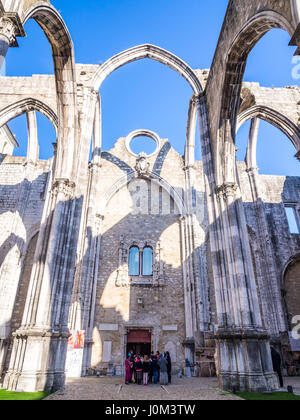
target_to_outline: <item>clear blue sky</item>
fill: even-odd
[[[202,0],[88,0],[84,2],[77,0],[53,0],[52,4],[60,11],[68,27],[74,43],[76,62],[97,64],[105,61],[118,52],[136,45],[147,43],[155,44],[176,54],[194,68],[209,68],[211,64],[225,14],[228,0],[208,1]],[[168,138],[173,146],[179,153],[183,154],[185,141],[188,106],[192,92],[187,82],[176,73],[159,63],[148,60],[142,60],[128,65],[114,72],[104,83],[100,91],[103,105],[103,147],[106,151],[111,148],[116,140],[139,128],[145,128],[156,132],[163,138]],[[245,76],[246,81],[258,81],[264,86],[279,86],[294,85],[298,82],[292,79],[292,60],[294,48],[288,46],[290,36],[282,30],[272,30],[257,45],[250,55]],[[27,38],[19,39],[20,49],[10,49],[7,58],[7,75],[12,76],[53,73],[50,47],[42,31],[34,21],[29,21],[25,26]],[[299,163],[293,157],[295,151],[286,137],[278,130],[268,124],[262,123],[259,141],[258,160],[261,172],[273,174],[299,175]],[[38,118],[41,149],[41,158],[48,158],[52,153],[51,144],[54,140],[54,130],[46,119],[39,114]],[[26,117],[20,117],[9,124],[21,146],[18,154],[26,154]],[[239,160],[243,160],[247,135],[247,123],[240,130],[237,140]],[[274,155],[271,159],[269,151],[270,146]],[[200,158],[200,149],[198,144],[197,157]]]

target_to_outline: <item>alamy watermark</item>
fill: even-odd
[[[6,75],[6,61],[3,57],[1,58],[0,59],[0,77],[5,77]]]
[[[294,56],[292,59],[293,68],[292,69],[292,76],[294,80],[299,80],[300,78],[300,56]]]
[[[300,315],[297,315],[293,317],[292,321],[292,325],[294,326],[292,330],[292,336],[294,340],[300,340]]]

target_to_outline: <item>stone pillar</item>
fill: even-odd
[[[185,350],[185,357],[191,362],[193,362],[195,341],[194,337],[193,316],[192,292],[191,287],[191,281],[190,266],[189,255],[188,238],[189,234],[188,229],[188,224],[187,215],[180,218],[181,239],[182,253],[183,263],[182,261],[183,270],[184,292],[185,317],[186,337],[184,342]]]
[[[27,116],[28,138],[27,159],[28,162],[33,162],[35,165],[39,157],[39,146],[37,128],[37,123],[36,112],[34,111],[30,111],[26,114]]]
[[[260,119],[256,117],[251,120],[250,130],[249,135],[248,145],[246,157],[246,163],[248,168],[253,168],[257,167],[257,158],[256,160],[257,152],[257,145],[260,122]]]
[[[8,49],[10,46],[14,46],[16,41],[16,28],[14,23],[11,19],[4,16],[0,18],[0,71],[2,67],[5,60]]]
[[[185,163],[186,167],[194,166],[195,162],[195,138],[197,119],[197,109],[194,96],[193,96],[190,102],[188,118],[187,133],[186,143],[185,150]]]
[[[98,214],[97,209],[97,188],[99,181],[101,167],[100,160],[100,154],[93,153],[93,159],[89,166],[89,177],[87,195],[86,201],[82,211],[84,223],[79,241],[79,261],[77,261],[77,265],[72,300],[72,308],[69,323],[71,329],[85,331],[85,347],[83,355],[82,368],[82,374],[86,375],[90,367],[93,338],[93,334],[95,307],[96,292],[99,266],[100,260],[101,230],[103,216]],[[95,141],[94,153],[95,147],[99,147]]]
[[[73,224],[76,201],[74,195],[75,184],[66,179],[56,179],[46,200],[39,237],[37,245],[25,309],[21,328],[13,334],[14,338],[13,349],[9,369],[5,377],[4,388],[11,390],[22,390],[30,392],[61,389],[64,385],[65,379],[65,361],[69,334],[68,319],[74,272],[77,237]]]
[[[23,179],[19,186],[19,190],[17,196],[17,204],[12,217],[12,222],[10,228],[10,235],[8,239],[8,247],[9,249],[0,269],[0,345],[1,349],[0,364],[0,371],[3,370],[6,359],[6,353],[11,340],[11,321],[15,307],[15,302],[18,290],[20,280],[20,276],[22,268],[22,257],[25,253],[27,236],[24,221],[26,211],[32,188],[32,184],[36,176],[36,168],[32,163],[26,162],[21,170],[23,170]]]
[[[212,264],[214,279],[218,321],[218,326],[215,336],[217,343],[217,361],[220,387],[226,390],[255,391],[262,391],[278,388],[278,383],[273,370],[268,335],[263,328],[251,255],[243,204],[240,197],[238,185],[233,182],[227,182],[217,187],[215,180],[215,170],[210,135],[205,96],[199,96],[198,105],[205,177],[207,194]],[[227,151],[232,151],[228,141]],[[226,134],[230,133],[229,127],[226,127]],[[230,170],[226,174],[230,177]]]
[[[101,115],[101,109],[100,98],[101,97],[97,96],[97,101],[95,107],[95,113],[93,129],[93,154],[92,159],[94,164],[99,164],[101,155],[102,139]]]
[[[253,246],[258,248],[260,257],[256,264],[256,270],[257,280],[260,292],[262,312],[263,316],[264,326],[273,337],[279,338],[280,332],[286,330],[286,326],[284,312],[282,304],[281,292],[281,288],[278,282],[278,276],[275,264],[275,256],[273,252],[272,245],[267,222],[265,208],[261,192],[259,175],[256,157],[258,134],[260,119],[254,118],[251,122],[249,137],[249,141],[246,159],[247,170],[256,218],[256,225],[254,226],[255,236],[252,240]]]
[[[187,229],[188,255],[190,279],[192,286],[192,302],[193,324],[194,334],[201,332],[202,333],[209,331],[210,320],[209,307],[208,285],[205,271],[206,269],[206,264],[205,253],[201,252],[200,248],[205,246],[205,235],[203,229],[200,224],[196,214],[196,201],[194,184],[195,174],[195,167],[190,165],[185,167],[185,187],[186,191],[185,198],[185,205],[189,215],[187,217]],[[203,235],[199,232],[203,230]],[[190,155],[188,159],[192,159]]]

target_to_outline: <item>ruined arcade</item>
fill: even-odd
[[[300,314],[300,177],[268,176],[259,174],[256,160],[257,136],[260,120],[266,121],[278,128],[289,138],[295,149],[295,158],[300,159],[300,87],[266,88],[256,83],[244,83],[243,78],[248,56],[260,38],[273,28],[281,28],[288,32],[296,55],[300,54],[300,0],[230,0],[211,69],[193,69],[180,58],[158,46],[143,44],[119,53],[100,65],[75,63],[72,40],[62,17],[48,1],[1,1],[0,6],[0,59],[2,65],[9,47],[17,47],[18,37],[25,37],[24,24],[33,18],[46,34],[52,49],[55,74],[26,77],[0,77],[0,383],[5,389],[31,391],[62,389],[66,378],[102,374],[123,376],[125,357],[131,348],[139,352],[161,349],[171,353],[174,373],[186,373],[187,358],[197,376],[218,376],[220,387],[225,390],[264,391],[278,389],[278,382],[272,366],[270,343],[282,354],[287,375],[296,375],[298,354],[291,341],[293,319]],[[102,113],[99,89],[108,76],[120,67],[146,58],[160,62],[182,76],[194,92],[189,104],[184,157],[172,147],[172,141],[142,127],[116,140],[113,149],[102,150]],[[53,159],[39,160],[36,112],[40,112],[52,122],[57,134]],[[27,157],[14,157],[13,152],[18,145],[7,124],[14,118],[26,113],[28,128]],[[247,121],[251,121],[247,154],[244,162],[236,162],[236,131]],[[131,148],[132,140],[144,135],[156,143],[154,153],[137,155]],[[298,224],[298,232],[291,232],[286,215],[291,209]],[[195,146],[200,141],[203,161],[195,160]],[[200,140],[196,135],[197,118],[199,122]]]

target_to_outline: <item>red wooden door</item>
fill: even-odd
[[[132,330],[128,333],[127,338],[127,343],[151,343],[151,332],[150,332],[147,330]]]

